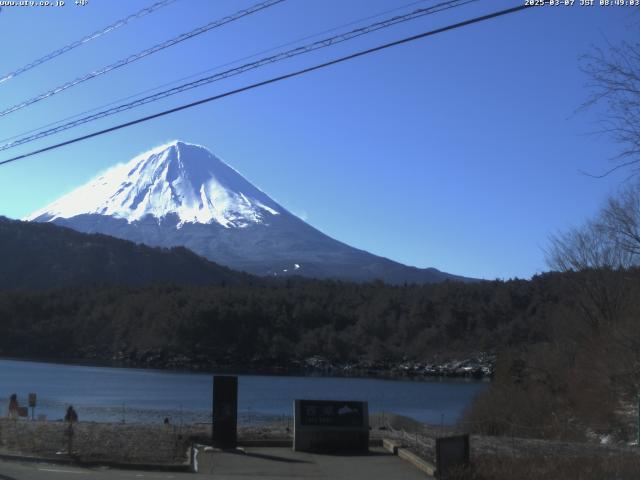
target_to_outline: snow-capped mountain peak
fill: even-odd
[[[202,146],[174,140],[137,156],[126,163],[118,165],[28,217],[30,221],[48,222],[87,233],[100,233],[152,246],[168,248],[183,246],[208,259],[231,268],[263,276],[303,276],[317,278],[336,278],[360,281],[380,279],[394,283],[423,283],[460,278],[432,269],[410,267],[347,245],[324,234],[285,209]]]
[[[51,221],[70,218],[84,214],[98,214],[126,220],[130,223],[141,219],[149,215],[159,220],[173,213],[178,217],[178,228],[186,223],[219,224],[227,228],[241,228],[256,224],[268,223],[269,217],[283,213],[283,208],[204,147],[176,140],[140,154],[125,164],[117,165],[93,180],[28,216],[25,220]]]

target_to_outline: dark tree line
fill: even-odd
[[[190,284],[252,283],[259,280],[255,277],[241,273],[208,261],[183,247],[177,247],[170,249],[154,248],[99,234],[86,234],[55,225],[15,221],[0,216],[0,289],[18,289],[49,288],[53,286],[72,286],[102,283],[141,285],[157,282],[172,282]]]
[[[549,274],[536,277],[530,281],[518,280],[466,284],[450,282],[423,286],[391,286],[378,282],[363,284],[333,281],[288,280],[257,285],[211,286],[202,287],[173,285],[141,287],[110,286],[0,293],[0,347],[3,355],[109,359],[121,358],[134,363],[161,363],[174,355],[186,356],[195,366],[236,365],[251,368],[272,365],[286,365],[317,355],[339,363],[360,362],[382,366],[405,359],[424,361],[483,351],[498,351],[510,346],[537,343],[548,340],[554,318],[567,296],[566,274]]]

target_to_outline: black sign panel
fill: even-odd
[[[445,478],[448,474],[450,469],[457,467],[465,466],[469,465],[470,453],[469,434],[457,436],[436,438],[436,467],[440,477]]]
[[[364,402],[343,401],[300,400],[300,425],[305,426],[349,427],[362,427],[364,424]]]
[[[214,447],[228,449],[237,447],[237,392],[238,384],[236,376],[214,376],[213,401],[213,431],[212,438]]]

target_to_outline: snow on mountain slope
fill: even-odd
[[[360,281],[380,279],[393,283],[427,283],[449,279],[465,280],[431,268],[425,269],[410,267],[350,246],[326,235],[292,214],[242,177],[239,173],[216,157],[204,147],[180,141],[174,141],[137,156],[125,164],[117,166],[26,218],[31,221],[50,222],[87,233],[100,233],[150,246],[167,247],[183,246],[216,263],[258,275],[279,276],[295,275],[317,278],[336,278]]]
[[[148,215],[161,219],[170,214],[178,215],[178,229],[186,223],[219,224],[226,228],[243,228],[250,225],[268,222],[269,217],[279,215],[284,209],[247,181],[237,172],[219,159],[204,147],[176,140],[137,156],[127,163],[116,166],[97,178],[28,216],[26,220],[53,221],[59,219],[66,219],[85,214],[98,214],[126,220],[130,223],[141,219]]]

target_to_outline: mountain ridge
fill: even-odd
[[[408,266],[345,244],[328,236],[294,215],[244,178],[241,174],[200,145],[175,140],[135,157],[125,164],[121,164],[27,217],[28,221],[51,222],[87,233],[101,233],[152,246],[168,247],[183,246],[216,263],[261,276],[282,276],[297,275],[315,278],[332,278],[356,281],[381,280],[392,283],[427,283],[449,280],[467,281],[472,280],[430,268],[422,269]]]
[[[239,284],[258,283],[259,279],[211,262],[182,247],[167,249],[138,245],[128,241],[101,234],[87,234],[55,224],[24,222],[0,216],[0,290],[33,289],[85,286],[93,284],[144,285],[163,283],[203,285]]]

